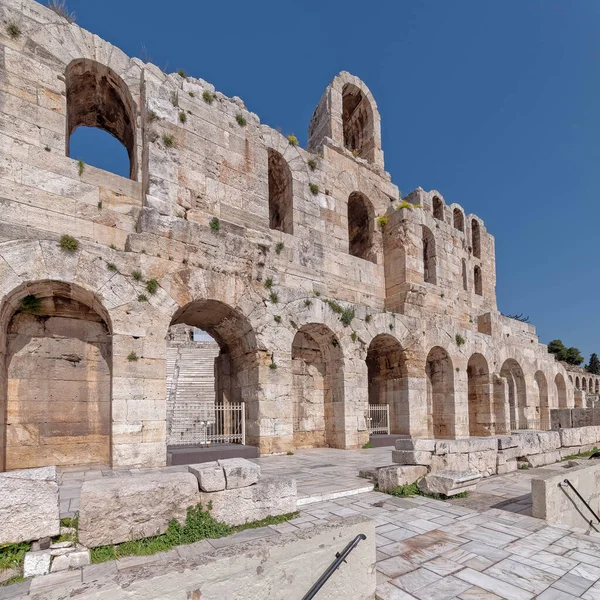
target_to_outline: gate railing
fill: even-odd
[[[200,411],[193,417],[192,430],[187,433],[185,441],[172,442],[176,445],[191,445],[205,447],[209,447],[213,444],[245,444],[246,439],[245,418],[245,402],[228,404],[215,404]]]
[[[385,434],[389,435],[390,433],[389,405],[375,405],[369,404],[368,407],[365,418],[367,423],[367,428],[370,435],[377,434]]]

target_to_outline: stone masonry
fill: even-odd
[[[169,327],[181,324],[208,332],[221,348],[215,364],[217,403],[245,402],[246,441],[266,453],[286,452],[300,446],[361,447],[369,438],[364,415],[368,404],[390,404],[392,432],[419,438],[455,439],[501,435],[521,427],[550,428],[550,409],[576,407],[575,385],[538,339],[533,326],[502,316],[496,307],[494,239],[481,219],[438,192],[417,189],[403,198],[385,170],[379,110],[365,83],[343,71],[326,87],[310,122],[307,148],[265,125],[237,97],[227,98],[206,81],[167,73],[124,52],[32,0],[3,0],[0,7],[0,344],[4,372],[0,392],[0,470],[55,465],[107,463],[115,467],[164,466],[167,454],[167,351]],[[129,152],[130,179],[83,164],[69,156],[69,136],[79,126],[100,127],[117,138]],[[63,236],[72,236],[71,251],[60,246]]]

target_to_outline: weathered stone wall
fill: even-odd
[[[264,452],[285,452],[300,444],[321,444],[322,433],[300,432],[299,422],[325,432],[325,443],[340,448],[358,448],[369,439],[364,416],[370,393],[367,354],[380,335],[394,338],[403,368],[387,368],[372,381],[381,387],[385,375],[386,401],[392,405],[392,430],[417,437],[438,436],[464,438],[478,430],[489,435],[508,432],[510,428],[549,421],[548,409],[574,406],[575,396],[565,370],[539,343],[533,327],[501,316],[496,309],[494,240],[480,219],[433,191],[414,190],[401,205],[400,193],[384,169],[380,116],[371,92],[361,80],[343,71],[327,87],[310,124],[308,151],[261,123],[238,98],[227,98],[206,81],[161,72],[157,67],[133,58],[32,0],[4,0],[0,9],[0,351],[7,367],[7,327],[26,296],[73,299],[100,316],[111,339],[110,462],[115,466],[148,466],[165,464],[167,435],[166,334],[173,323],[205,329],[220,344],[218,401],[246,403],[246,440]],[[78,125],[103,126],[124,144],[130,157],[131,180],[111,174],[69,158],[69,135]],[[299,330],[317,340],[324,363],[323,418],[317,413],[320,379],[312,376],[313,388],[301,393],[305,407],[313,404],[306,417],[294,412],[299,405],[293,342]],[[7,388],[0,390],[0,463],[6,467],[7,430],[15,425],[7,413]],[[74,253],[59,249],[58,240],[67,233],[80,242]],[[476,373],[478,393],[469,395],[469,373]],[[10,37],[7,24],[17,24],[21,34]],[[469,398],[476,398],[477,410],[469,410]],[[156,281],[156,289],[149,293],[146,281]],[[19,397],[31,397],[31,392],[19,389]]]

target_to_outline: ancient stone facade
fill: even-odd
[[[219,403],[246,402],[246,439],[264,453],[285,452],[306,444],[358,449],[368,440],[365,412],[368,402],[390,404],[392,431],[416,437],[459,438],[507,433],[512,427],[549,426],[549,408],[574,406],[574,388],[564,368],[538,341],[534,327],[502,316],[496,308],[494,240],[482,220],[434,191],[415,190],[403,199],[384,167],[379,113],[373,96],[361,80],[343,71],[327,87],[310,122],[308,149],[261,123],[239,98],[227,98],[206,81],[166,73],[123,52],[32,0],[4,0],[0,6],[0,346],[4,371],[0,396],[0,469],[109,461],[114,467],[164,465],[167,445],[167,339],[170,325],[181,324],[206,330],[220,346]],[[130,160],[130,180],[69,158],[69,135],[81,125],[100,127],[122,141]]]

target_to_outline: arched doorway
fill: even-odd
[[[510,425],[510,429],[522,429],[527,428],[527,421],[525,416],[526,396],[526,386],[524,376],[521,368],[518,362],[514,359],[508,359],[503,364],[501,369],[500,376],[504,378],[506,382],[509,409]]]
[[[354,192],[349,196],[348,203],[348,221],[349,253],[353,256],[376,263],[376,256],[373,250],[374,209],[371,203],[364,194],[358,192]]]
[[[441,347],[435,347],[429,352],[426,363],[427,397],[428,428],[429,434],[437,439],[455,438],[455,412],[454,389],[454,373],[451,359],[447,352]]]
[[[560,408],[567,408],[567,395],[566,384],[563,375],[559,372],[555,377],[555,383],[557,396],[558,406]]]
[[[182,446],[202,445],[208,433],[220,436],[219,441],[241,441],[242,426],[241,403],[244,403],[245,444],[260,446],[260,426],[258,402],[260,393],[259,360],[260,351],[253,328],[246,317],[239,311],[219,301],[205,299],[191,302],[178,310],[173,317],[167,338],[167,356],[172,358],[167,362],[167,444],[170,451],[183,451]],[[181,345],[181,336],[189,338],[189,343]],[[198,346],[195,342],[206,343],[206,348]],[[188,375],[181,378],[182,373]]]
[[[491,436],[494,432],[494,427],[491,402],[489,369],[485,357],[479,353],[475,353],[469,359],[467,368],[468,386],[469,424],[469,435],[474,436]]]
[[[368,378],[369,404],[376,405],[388,405],[390,412],[390,432],[397,434],[410,434],[408,391],[405,355],[399,342],[392,336],[388,334],[380,334],[373,339],[369,346],[366,359]]]
[[[342,350],[335,334],[324,324],[311,323],[300,328],[295,335],[292,345],[292,369],[293,431],[295,447],[343,447],[344,423],[344,363]]]
[[[0,471],[54,465],[64,466],[110,464],[112,343],[110,322],[107,312],[91,293],[77,286],[58,281],[40,281],[26,284],[14,291],[2,307],[2,351],[4,355],[4,384],[0,401]]]
[[[342,87],[342,122],[344,146],[358,157],[362,158],[372,163],[374,159],[375,144],[374,139],[373,111],[367,96],[354,84],[347,83]]]
[[[536,411],[535,420],[539,422],[534,424],[534,428],[539,428],[545,430],[550,429],[550,417],[548,393],[548,385],[546,377],[542,371],[537,371],[534,377],[537,390],[537,396],[535,408]]]

